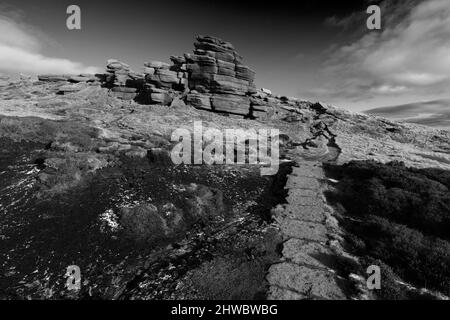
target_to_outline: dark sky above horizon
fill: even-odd
[[[138,72],[144,62],[150,60],[168,61],[170,55],[192,52],[194,37],[198,34],[214,35],[231,42],[244,58],[244,63],[256,70],[257,86],[270,88],[275,93],[332,103],[356,110],[366,109],[392,104],[399,104],[448,96],[442,81],[448,81],[435,66],[424,65],[418,70],[413,70],[410,60],[424,57],[401,57],[398,68],[389,61],[381,61],[381,71],[394,74],[385,77],[378,69],[378,59],[401,55],[415,43],[407,32],[413,22],[410,17],[416,15],[430,26],[440,27],[441,33],[437,39],[448,39],[434,44],[440,53],[439,58],[450,52],[449,38],[450,24],[446,19],[437,26],[435,16],[444,9],[450,9],[450,0],[436,0],[377,1],[384,10],[382,32],[366,29],[366,9],[372,1],[367,0],[341,1],[293,1],[283,0],[267,2],[257,1],[205,1],[143,1],[131,0],[118,2],[97,0],[51,1],[0,0],[0,44],[0,72],[42,73],[61,69],[65,71],[103,69],[108,58],[116,58],[128,63]],[[71,31],[66,28],[66,8],[71,4],[80,5],[82,17],[82,30]],[[14,63],[18,58],[29,59],[29,63]],[[392,46],[397,41],[401,52],[396,53]],[[429,48],[415,48],[424,54]],[[428,8],[421,8],[425,3],[434,4]]]

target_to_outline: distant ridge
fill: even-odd
[[[364,113],[372,115],[385,117],[394,120],[425,125],[432,127],[450,129],[450,99],[438,99],[440,100],[435,100],[405,104],[400,105],[375,108],[364,111]]]

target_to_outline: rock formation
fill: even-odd
[[[114,59],[109,59],[107,62],[107,72],[105,75],[104,80],[108,87],[111,87],[114,95],[118,98],[125,100],[131,100],[136,98],[138,90],[142,87],[143,83],[143,79],[142,75],[137,74],[130,69],[130,66],[118,60]]]
[[[178,56],[174,55],[170,57],[171,63],[152,61],[144,63],[143,73],[138,73],[131,70],[129,65],[116,59],[108,59],[105,74],[89,75],[39,75],[39,81],[57,82],[62,81],[73,83],[100,83],[111,90],[111,94],[117,98],[124,100],[134,100],[143,104],[171,105],[174,99],[181,100],[186,104],[198,109],[206,110],[223,114],[254,119],[267,119],[278,113],[287,115],[296,109],[304,107],[304,103],[284,97],[275,97],[270,90],[266,89],[257,90],[254,83],[255,79],[255,72],[243,63],[243,57],[239,55],[232,44],[212,36],[197,36],[193,53],[187,53]],[[64,94],[77,91],[78,86],[64,86],[59,92]]]
[[[183,70],[182,64],[175,64],[171,65],[167,63],[158,61],[151,61],[144,64],[145,83],[144,90],[144,102],[155,104],[170,105],[175,95],[170,92],[175,91],[183,92],[187,86],[187,74]]]
[[[254,84],[255,72],[248,67],[242,64],[242,58],[235,50],[233,45],[220,39],[208,36],[198,36],[197,40],[194,44],[195,47],[194,54],[185,54],[189,76],[189,88],[194,91],[188,95],[187,100],[196,101],[195,107],[214,111],[245,116],[249,114],[250,104],[250,100],[248,96],[256,92]]]

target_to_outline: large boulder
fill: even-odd
[[[213,51],[199,49],[195,49],[194,52],[195,55],[199,55],[212,57],[212,58],[216,59],[217,57],[216,58],[217,53]],[[189,57],[192,55],[188,54],[187,57]]]
[[[155,86],[158,88],[170,89],[175,83],[179,82],[169,76],[165,76],[164,74],[161,78],[161,76],[156,74],[150,75],[152,74],[148,74],[144,77],[146,82]],[[169,82],[163,81],[163,79],[165,80],[169,80]]]
[[[247,81],[235,78],[230,76],[220,75],[213,75],[211,83],[211,91],[217,93],[231,94],[244,95],[249,91],[249,84]]]
[[[196,42],[195,41],[194,46],[197,50],[201,50],[219,52],[228,53],[232,53],[235,51],[232,49],[230,49],[217,44],[212,43],[208,42]]]
[[[216,51],[215,56],[218,60],[227,61],[225,62],[235,63],[236,61],[236,57],[234,53],[226,52],[217,52]]]
[[[158,213],[158,209],[153,205],[149,204],[143,204],[131,208],[125,207],[121,209],[120,216],[120,223],[124,231],[127,236],[136,240],[139,242],[153,242],[165,238],[169,232],[167,224],[164,218]]]
[[[118,70],[124,70],[128,71],[130,70],[130,66],[127,64],[120,61],[116,59],[109,59],[107,62],[107,70],[114,72]]]
[[[230,42],[224,41],[221,39],[216,37],[210,36],[208,36],[198,35],[196,38],[198,42],[203,43],[210,43],[218,45],[231,50],[234,50],[234,47]]]
[[[203,55],[193,54],[187,56],[187,63],[196,63],[200,65],[216,65],[216,59],[213,57],[207,55]]]
[[[170,83],[178,83],[179,81],[177,72],[164,69],[156,69],[155,74],[158,75],[161,82]]]
[[[195,108],[208,110],[212,110],[211,101],[211,97],[208,95],[197,93],[189,93],[186,97],[186,103],[195,107]]]
[[[90,82],[98,80],[96,79],[98,78],[94,75],[83,74],[83,75],[74,76],[70,76],[68,80],[68,81],[77,83],[80,82]]]
[[[242,95],[242,96],[255,93],[256,89],[253,83],[255,74],[249,67],[242,65],[242,58],[234,49],[232,44],[215,37],[207,36],[198,36],[197,41],[194,45],[195,47],[194,54],[185,54],[184,57],[187,63],[187,68],[189,75],[189,88],[203,93]]]
[[[116,92],[132,93],[136,93],[137,91],[137,89],[136,88],[126,87],[115,87],[111,89],[111,91]]]
[[[219,68],[225,69],[229,69],[234,71],[236,67],[236,65],[235,64],[231,62],[218,59],[217,58],[216,63]]]
[[[255,72],[248,67],[246,66],[240,65],[236,65],[235,71],[236,73],[236,77],[240,79],[246,80],[252,82],[254,81],[255,77]]]
[[[206,223],[219,222],[227,218],[228,214],[222,191],[218,189],[199,184],[192,183],[186,187],[187,195],[184,202],[184,208],[186,212],[186,217],[191,223],[200,222]]]
[[[191,64],[187,64],[187,69],[189,73],[189,78],[192,79],[200,80],[204,79],[208,81],[210,80],[213,74],[217,74],[218,72],[218,67],[215,65],[207,65]]]
[[[157,69],[150,67],[144,67],[144,73],[145,75],[149,74],[151,75],[155,74],[155,70]]]
[[[250,102],[248,97],[240,96],[236,95],[222,94],[214,94],[211,99],[211,103],[214,111],[233,114],[242,115],[248,115],[250,111]]]
[[[45,75],[38,75],[38,80],[40,81],[51,82],[68,81],[68,80],[70,77],[70,75],[54,75],[49,74]]]
[[[181,65],[186,63],[186,58],[183,56],[176,56],[172,55],[170,58],[171,61],[176,65]]]
[[[151,93],[151,101],[156,104],[166,105],[170,105],[173,100],[173,97],[168,94],[167,92],[163,92],[159,93],[160,92],[154,92],[156,93]]]
[[[236,77],[236,74],[235,69],[236,65],[234,63],[222,60],[217,59],[218,72],[216,72],[220,75],[224,75],[227,76]]]

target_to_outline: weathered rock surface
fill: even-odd
[[[143,104],[156,104],[170,106],[174,98],[182,99],[187,104],[199,109],[208,110],[233,116],[246,117],[263,120],[270,120],[273,116],[280,117],[305,107],[296,101],[283,97],[279,98],[273,97],[270,90],[257,91],[254,84],[255,72],[247,66],[242,64],[243,58],[236,51],[231,43],[212,36],[197,36],[194,45],[195,49],[193,54],[187,53],[183,55],[170,57],[171,63],[156,61],[145,62],[142,74],[134,72],[129,65],[116,59],[108,59],[105,74],[89,75],[40,75],[39,80],[47,82],[63,82],[101,84],[106,87],[111,89],[111,95],[122,100],[134,100]],[[66,86],[59,92],[64,93],[74,92],[77,87]],[[280,109],[284,107],[290,106],[288,110]]]
[[[234,114],[241,115],[246,115],[248,112],[249,101],[248,98],[234,95],[224,95],[226,94],[220,95],[216,94],[211,97],[211,104],[214,111]]]
[[[249,100],[231,96],[231,95],[244,96],[256,92],[253,82],[254,82],[255,72],[248,67],[241,64],[242,59],[231,44],[218,38],[207,36],[198,36],[197,41],[194,45],[196,49],[193,54],[185,54],[189,76],[189,88],[204,93],[213,93],[213,110],[217,111],[246,116],[250,113],[250,107]],[[219,97],[223,94],[228,96]],[[229,99],[230,103],[224,101]]]
[[[206,94],[194,93],[193,94],[192,92],[187,95],[186,100],[187,103],[199,109],[212,110],[211,100],[211,96]]]

